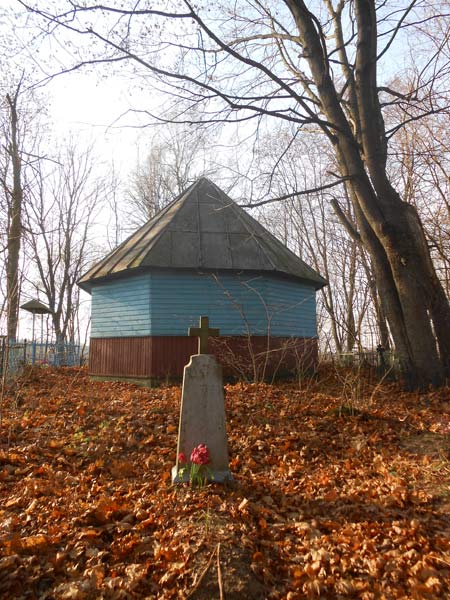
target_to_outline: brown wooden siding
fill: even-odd
[[[185,336],[144,336],[146,337],[92,338],[90,342],[89,371],[92,376],[130,378],[150,378],[161,379],[182,377],[184,367],[189,361],[191,355],[197,353],[197,339]],[[294,374],[301,370],[312,367],[317,362],[317,340],[313,338],[272,338],[268,341],[266,336],[229,336],[211,339],[211,351],[223,366],[225,375],[249,379],[271,377],[275,374],[281,375]]]
[[[130,337],[128,338],[92,338],[90,342],[89,365],[89,373],[93,375],[115,376],[124,377],[128,376],[133,377],[148,377],[151,365],[151,356],[152,346],[150,337]]]
[[[235,376],[243,379],[258,380],[270,378],[275,374],[281,376],[292,375],[314,367],[317,363],[318,355],[317,338],[290,338],[259,336],[253,336],[249,338],[244,336],[235,336],[233,337],[220,337],[212,340],[212,350],[222,365],[226,375]]]
[[[191,354],[197,354],[198,343],[196,338],[184,336],[151,336],[152,353],[151,377],[159,378],[182,377],[184,366],[189,362]]]

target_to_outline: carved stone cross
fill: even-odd
[[[220,330],[216,328],[209,328],[209,318],[206,316],[200,316],[199,327],[190,327],[188,331],[188,336],[199,337],[198,350],[198,354],[208,354],[208,340],[209,336],[219,336]]]

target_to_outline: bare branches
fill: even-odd
[[[61,24],[63,19],[69,22],[73,22],[78,13],[90,13],[100,11],[115,14],[122,16],[159,16],[172,19],[184,19],[192,17],[192,13],[182,13],[162,11],[154,9],[141,9],[134,7],[130,9],[119,8],[109,5],[93,4],[89,6],[79,4],[70,0],[71,9],[61,13],[55,14],[32,7],[29,3],[22,0],[17,0],[23,7],[30,11],[39,13],[46,17],[49,21]]]
[[[314,194],[341,185],[346,181],[348,181],[352,178],[348,177],[341,177],[338,181],[327,184],[321,185],[313,188],[302,190],[287,194],[274,198],[248,204],[241,204],[242,207],[251,207],[253,208],[276,202],[283,201],[292,198],[296,198],[302,196]]]
[[[237,53],[231,46],[227,44],[212,31],[201,18],[198,14],[194,14],[193,18],[207,34],[218,46],[228,54],[240,61],[250,66],[263,73],[278,85],[280,90],[283,90],[291,96],[303,109],[308,117],[309,122],[317,121],[317,117],[302,97],[299,96],[292,87],[286,85],[284,81],[262,63]],[[184,0],[185,4],[193,11],[192,7],[187,0]]]
[[[416,4],[418,0],[413,0],[406,9],[398,21],[392,33],[390,38],[386,44],[383,50],[377,55],[377,60],[380,60],[387,52],[393,43],[400,30],[401,30],[408,15],[412,10]]]
[[[27,239],[32,260],[39,274],[39,282],[51,310],[55,333],[58,340],[73,339],[74,328],[79,302],[79,291],[76,284],[87,264],[88,256],[89,237],[94,217],[102,204],[100,183],[93,180],[92,157],[92,150],[81,152],[72,146],[65,149],[61,154],[57,163],[48,171],[49,165],[40,164],[36,171],[36,177],[32,201],[28,202],[26,214],[28,229]]]
[[[345,228],[350,237],[359,243],[361,243],[361,237],[357,230],[355,226],[350,220],[349,218],[342,209],[339,204],[336,198],[332,197],[330,201],[333,208],[337,216],[342,224]]]
[[[159,10],[138,5],[136,9],[105,4],[71,2],[67,10],[53,13],[32,6],[25,0],[20,0],[20,4],[45,19],[51,32],[61,27],[71,32],[96,39],[113,52],[104,56],[89,56],[60,71],[69,73],[85,67],[112,63],[126,65],[135,64],[152,73],[162,89],[172,94],[175,101],[184,101],[214,107],[210,114],[211,122],[245,121],[264,117],[317,125],[330,137],[338,133],[348,134],[336,120],[324,117],[324,100],[317,92],[318,77],[313,77],[306,66],[312,54],[320,58],[324,76],[332,76],[331,66],[336,63],[341,66],[344,77],[339,95],[353,135],[360,144],[360,117],[355,94],[355,68],[350,57],[356,32],[352,7],[341,1],[334,6],[330,0],[324,0],[334,26],[334,37],[327,35],[323,27],[330,28],[330,22],[323,22],[301,2],[295,0],[289,8],[296,11],[301,5],[305,21],[309,22],[317,40],[317,46],[304,51],[305,31],[300,35],[293,27],[288,14],[257,0],[248,3],[249,10],[259,11],[252,17],[231,15],[228,19],[217,11],[202,12],[202,7],[193,6],[188,0],[184,1],[185,11]],[[413,1],[395,15],[380,4],[377,9],[379,23],[396,21],[381,56],[393,47],[399,31],[408,26],[415,26],[424,19],[415,19],[417,0]],[[154,45],[150,50],[148,43],[141,44],[144,18],[154,33],[158,28],[155,19],[160,19],[165,35],[156,36]],[[196,43],[185,43],[179,35],[172,35],[171,21],[180,21],[187,26],[183,34]],[[102,29],[90,16],[101,13],[108,24],[108,15],[120,17]],[[234,18],[244,25],[241,32],[236,27],[225,29],[220,24],[232,23]],[[148,114],[164,121],[164,114],[149,109]],[[174,62],[159,59],[165,51],[174,57]],[[420,101],[416,92],[404,102]],[[396,92],[387,86],[382,86],[384,93]],[[124,17],[127,22],[121,30],[118,25]],[[332,60],[333,53],[338,53],[339,61]],[[379,33],[387,36],[388,29]],[[180,51],[178,60],[174,51]],[[89,15],[90,20],[81,20]]]

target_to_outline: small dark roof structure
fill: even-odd
[[[33,299],[21,305],[20,308],[32,313],[33,314],[51,314],[52,311],[45,305],[36,299]]]
[[[104,258],[90,269],[78,282],[83,289],[90,291],[92,284],[132,271],[152,268],[251,271],[275,272],[308,281],[318,290],[327,284],[326,280],[304,262],[225,194],[220,188],[206,178],[201,178]]]

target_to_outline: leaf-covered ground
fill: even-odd
[[[83,370],[36,370],[8,390],[3,400],[0,448],[0,599],[32,598],[61,600],[150,598],[237,599],[289,598],[433,599],[450,597],[450,441],[450,388],[421,395],[402,393],[393,383],[376,387],[336,375],[304,386],[238,384],[226,387],[230,458],[235,483],[227,487],[212,485],[202,489],[171,485],[170,471],[175,459],[180,387],[147,390],[120,383],[90,382]]]

